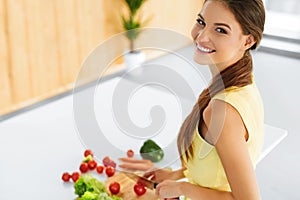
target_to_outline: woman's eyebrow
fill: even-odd
[[[231,28],[228,24],[222,23],[215,23],[216,26],[224,26],[231,30]]]
[[[205,21],[203,16],[199,13],[198,16],[204,21]]]
[[[231,30],[231,28],[228,24],[224,23],[214,23],[215,26],[224,26]],[[199,12],[198,16],[204,21],[206,20],[204,18]]]

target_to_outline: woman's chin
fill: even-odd
[[[201,56],[201,57],[197,55],[194,55],[193,59],[197,64],[204,65],[209,65],[213,64],[212,60],[207,56],[203,57],[205,56]]]

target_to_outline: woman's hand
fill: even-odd
[[[119,158],[119,160],[123,162],[123,163],[119,165],[119,167],[127,170],[131,170],[136,171],[136,170],[141,171],[150,171],[155,168],[155,166],[153,162],[149,160],[140,159],[128,158]]]
[[[162,182],[166,180],[176,180],[175,176],[175,172],[170,169],[164,168],[160,169],[153,169],[150,171],[145,173],[144,176],[144,177],[149,178],[149,179],[158,183]]]
[[[166,180],[161,183],[158,184],[156,188],[156,195],[158,195],[160,199],[164,200],[165,199],[175,199],[182,195],[183,194],[182,190],[183,184],[185,182],[178,182],[171,180]]]

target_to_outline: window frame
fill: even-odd
[[[284,39],[292,40],[296,40],[300,41],[300,22],[299,24],[300,18],[300,14],[291,14],[282,12],[278,12],[270,10],[267,10],[267,6],[268,0],[263,0],[265,6],[266,12],[266,18],[264,34],[273,37],[278,37]]]

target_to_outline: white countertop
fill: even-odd
[[[112,143],[107,148],[114,148],[120,150],[115,152],[111,149],[107,149],[100,141],[87,142],[81,135],[85,133],[78,133],[75,124],[73,113],[73,95],[70,95],[23,113],[4,121],[0,122],[0,150],[1,154],[0,175],[0,199],[4,200],[21,199],[25,200],[40,199],[73,199],[76,197],[71,184],[64,184],[61,180],[62,173],[66,171],[70,172],[78,171],[80,163],[83,158],[83,152],[87,144],[93,145],[98,144],[97,154],[97,158],[101,158],[107,154],[113,158],[124,156],[128,148],[133,148],[137,153],[142,141],[142,140],[128,136],[123,134],[114,123],[111,113],[111,101],[114,87],[121,78],[117,77],[103,83],[97,89],[95,96],[95,112],[97,120],[103,130],[106,139]],[[128,105],[130,109],[129,114],[133,121],[137,124],[141,124],[145,126],[150,123],[149,116],[150,109],[157,104],[162,105],[166,114],[166,122],[162,131],[154,137],[163,147],[173,145],[172,141],[176,140],[177,133],[185,114],[180,113],[180,106],[177,99],[169,93],[148,86],[141,89]],[[269,125],[265,125],[265,142],[260,160],[266,156],[288,133],[284,130],[276,128]],[[177,150],[166,152],[165,160],[161,165],[173,164],[171,163],[177,156]],[[194,103],[189,100],[182,100],[182,103],[192,107]],[[137,84],[128,80],[128,84]],[[124,155],[120,155],[119,152],[124,152]]]

